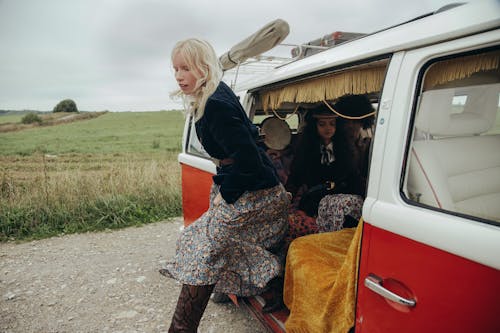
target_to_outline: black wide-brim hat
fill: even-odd
[[[310,117],[317,119],[327,119],[336,118],[339,116],[331,110],[324,104],[321,104],[309,110]]]
[[[332,107],[341,114],[350,117],[361,117],[371,113],[374,111],[373,107],[370,102],[366,95],[344,95],[336,100]]]

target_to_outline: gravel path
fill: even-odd
[[[161,276],[158,271],[162,264],[174,254],[176,240],[182,225],[181,218],[115,231],[69,235],[19,244],[11,243],[0,243],[0,332],[10,333],[45,332],[167,332],[181,286],[175,281]],[[217,304],[210,302],[200,325],[200,332],[222,333],[264,333],[261,325],[244,310],[231,304]]]

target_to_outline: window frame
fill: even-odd
[[[198,157],[210,160],[211,158],[210,157],[203,147],[196,134],[195,123],[193,116],[189,116],[187,133],[185,150],[187,154]],[[194,141],[199,144],[200,150],[192,145],[193,140]]]
[[[476,49],[469,51],[450,54],[443,56],[438,56],[425,62],[419,69],[412,104],[411,114],[408,129],[408,133],[403,156],[403,164],[401,170],[399,185],[399,191],[400,197],[406,204],[424,209],[471,220],[490,225],[500,227],[500,222],[484,218],[455,211],[452,211],[412,200],[407,194],[407,182],[409,167],[409,161],[415,133],[415,124],[417,112],[419,110],[421,98],[424,91],[424,76],[433,64],[444,61],[472,55],[483,54],[488,52],[500,50],[500,45],[497,45],[488,47]]]

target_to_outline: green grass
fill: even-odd
[[[107,113],[97,118],[89,120],[75,122],[63,125],[36,128],[0,134],[0,155],[30,155],[38,151],[50,154],[83,153],[113,153],[136,152],[150,152],[161,150],[179,151],[184,119],[182,113],[177,111],[163,111],[159,112],[143,112]]]
[[[23,117],[26,114],[11,114],[11,113],[7,115],[1,115],[0,113],[0,124],[7,123],[15,123],[20,122]]]
[[[157,221],[182,214],[180,182],[180,168],[176,157],[180,151],[184,117],[178,110],[157,112],[107,113],[96,118],[48,127],[39,127],[12,132],[0,133],[0,241],[35,239],[49,237],[60,234],[108,229]]]
[[[181,211],[180,200],[180,192],[170,195],[149,197],[144,195],[137,196],[131,195],[120,195],[98,198],[92,201],[84,201],[74,206],[61,206],[57,205],[13,207],[4,211],[0,214],[1,218],[0,241],[40,239],[63,234],[113,229],[153,222],[175,216],[179,216]]]

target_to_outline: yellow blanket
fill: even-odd
[[[334,232],[310,235],[295,239],[290,246],[288,253],[285,272],[284,295],[284,302],[290,310],[290,314],[285,324],[287,333],[306,333],[337,332],[346,333],[354,325],[355,313],[356,281],[359,249],[362,229],[362,223],[359,223],[358,227]]]

